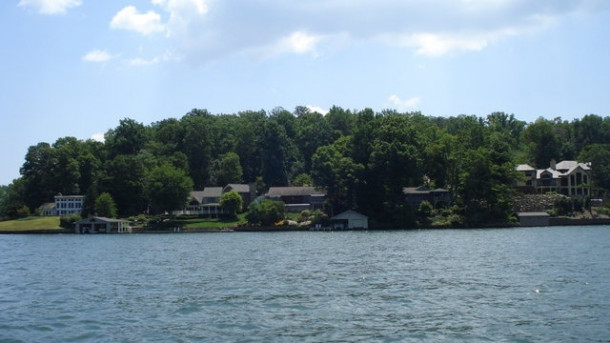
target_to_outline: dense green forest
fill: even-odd
[[[101,194],[110,193],[121,217],[139,214],[150,208],[155,212],[171,210],[182,203],[162,200],[171,189],[190,190],[212,185],[255,182],[261,194],[268,186],[313,185],[326,188],[328,192],[328,207],[336,211],[354,209],[370,216],[378,223],[408,225],[415,220],[417,209],[410,209],[404,202],[401,188],[425,184],[453,190],[455,202],[450,211],[471,224],[509,219],[512,211],[514,168],[517,163],[528,163],[537,168],[547,168],[551,159],[587,161],[593,163],[593,190],[599,194],[610,189],[610,118],[591,114],[571,121],[539,119],[532,123],[521,122],[511,114],[499,112],[482,117],[471,115],[436,117],[386,110],[377,113],[370,109],[353,111],[334,106],[324,115],[299,106],[292,112],[279,107],[271,111],[247,111],[234,114],[212,114],[205,110],[194,109],[179,119],[170,118],[147,125],[131,119],[122,119],[118,126],[105,133],[105,143],[90,140],[82,141],[72,137],[59,138],[53,144],[41,143],[29,148],[20,171],[22,176],[0,190],[0,218],[14,218],[34,212],[42,203],[51,202],[57,193],[86,195],[85,213],[93,213],[95,199]]]

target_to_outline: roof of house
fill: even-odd
[[[220,197],[222,194],[222,187],[205,187],[202,193],[203,197],[206,198],[213,198]]]
[[[365,219],[369,218],[367,216],[352,210],[348,210],[341,213],[330,218],[332,220],[339,220],[351,218],[358,217]]]
[[[189,202],[194,200],[198,202],[198,203],[202,203],[204,196],[204,191],[191,191],[190,194],[189,198]]]
[[[52,210],[56,208],[56,204],[54,203],[44,203],[38,208],[42,211],[47,210]]]
[[[115,223],[128,222],[127,220],[117,219],[104,217],[94,216],[95,217],[91,217],[83,219],[75,223],[78,224],[83,224],[87,223],[96,222]]]
[[[536,178],[540,179],[543,173],[550,173],[552,176],[552,178],[557,178],[564,177],[570,174],[576,170],[580,168],[583,170],[587,171],[591,170],[590,163],[580,163],[576,161],[566,160],[567,161],[562,161],[556,164],[554,169],[551,167],[544,169],[535,169],[527,164],[521,164],[516,167],[516,170],[521,172],[532,171],[536,171]]]
[[[536,169],[527,164],[521,164],[517,166],[516,170],[519,171],[535,171]]]
[[[520,212],[516,214],[519,217],[549,217],[550,215],[546,212]]]
[[[324,189],[320,189],[315,187],[270,187],[266,195],[271,197],[274,196],[297,196],[326,195],[326,191]]]
[[[554,178],[559,178],[562,174],[562,173],[556,170],[550,169],[552,168],[548,168],[546,169],[540,169],[536,170],[537,174],[536,173],[536,178],[538,179],[542,178],[542,174],[546,173],[550,173],[553,179]]]
[[[82,195],[63,195],[60,193],[59,193],[53,197],[56,198],[83,198],[86,196]]]
[[[441,193],[448,193],[449,191],[445,189],[440,188],[434,189],[430,189],[429,187],[425,186],[421,186],[417,187],[404,187],[403,190],[403,194],[420,194]]]
[[[228,184],[228,185],[224,187],[223,192],[227,192],[232,190],[237,192],[240,193],[249,193],[250,191],[250,185],[246,184]]]

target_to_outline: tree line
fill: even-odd
[[[328,207],[336,212],[351,208],[368,215],[381,225],[411,225],[417,217],[417,209],[411,209],[404,202],[403,187],[425,185],[448,189],[454,192],[454,205],[451,212],[470,224],[509,219],[511,212],[516,163],[528,163],[537,168],[548,168],[550,159],[592,161],[594,189],[600,194],[610,189],[610,118],[591,114],[572,121],[540,118],[531,123],[519,120],[512,114],[496,112],[483,117],[468,115],[445,117],[426,116],[418,112],[349,110],[334,106],[324,115],[299,106],[291,112],[280,107],[268,111],[246,111],[235,114],[213,114],[201,109],[194,109],[179,119],[169,118],[147,125],[128,118],[121,120],[118,126],[106,132],[104,142],[63,137],[50,144],[45,142],[29,147],[20,171],[21,177],[0,188],[0,217],[13,218],[33,213],[42,203],[51,202],[57,193],[86,195],[84,214],[94,213],[95,200],[100,194],[109,193],[116,204],[120,216],[130,216],[148,211],[160,212],[182,207],[189,190],[235,183],[256,182],[260,194],[269,186],[312,185],[327,188]]]

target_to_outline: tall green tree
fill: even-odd
[[[510,160],[510,152],[506,142],[500,135],[488,137],[488,147],[480,147],[475,150],[466,151],[465,161],[458,191],[460,200],[470,225],[477,225],[487,222],[502,222],[510,220],[513,204],[512,200],[514,191],[512,185],[516,177],[514,165]]]
[[[559,158],[560,152],[560,144],[553,130],[554,126],[552,122],[544,119],[545,118],[540,118],[534,123],[529,125],[524,132],[524,142],[528,145],[530,157],[537,168],[548,168],[551,160]]]
[[[243,172],[241,165],[239,156],[233,152],[229,152],[218,159],[212,162],[211,181],[212,185],[223,186],[233,183],[241,183]]]
[[[593,144],[586,147],[579,155],[579,160],[583,162],[591,162],[592,170],[592,182],[594,187],[599,195],[607,194],[610,190],[610,144]]]
[[[145,190],[145,186],[148,175],[148,168],[151,164],[138,157],[138,155],[119,155],[106,163],[105,168],[104,176],[99,192],[109,192],[117,204],[118,210],[120,216],[126,216],[143,213],[147,209],[149,202]]]
[[[8,197],[8,186],[2,185],[0,185],[0,220],[1,220],[6,217],[6,213],[5,204],[7,203]]]
[[[210,164],[212,160],[212,147],[213,143],[211,130],[213,118],[206,110],[193,110],[182,118],[181,123],[184,129],[183,150],[184,154],[188,157],[189,165],[189,174],[193,181],[194,185],[197,189],[202,189],[210,183]]]
[[[320,147],[312,158],[312,178],[316,186],[324,187],[327,191],[327,197],[330,201],[333,209],[336,212],[357,207],[356,206],[355,190],[357,185],[361,180],[364,167],[362,165],[355,163],[351,157],[345,155],[348,149],[342,149],[340,142],[327,146]]]
[[[333,132],[329,124],[322,115],[316,112],[308,112],[300,114],[297,119],[296,142],[302,156],[304,165],[304,172],[308,173],[311,169],[311,158],[319,147],[330,144],[333,140]]]
[[[267,119],[265,111],[248,111],[239,113],[239,123],[234,129],[236,132],[236,137],[235,152],[240,156],[240,160],[243,171],[243,178],[245,182],[251,182],[262,176],[262,160],[264,153],[262,146],[264,127]]]
[[[96,215],[103,217],[113,218],[117,218],[117,208],[115,203],[112,197],[109,193],[102,193],[96,198],[95,203],[95,211]]]
[[[5,186],[4,194],[0,200],[0,218],[5,218],[14,219],[22,217],[30,212],[30,208],[26,204],[26,183],[23,177],[13,180],[14,181],[6,187]]]
[[[193,189],[193,182],[186,172],[167,164],[154,168],[151,172],[146,184],[146,192],[150,201],[153,211],[157,213],[162,213],[166,212],[171,215],[172,211],[180,209],[183,207],[190,193]]]
[[[261,140],[262,162],[262,175],[265,183],[272,186],[284,186],[288,185],[288,157],[289,143],[284,128],[274,121],[267,121],[264,126]]]
[[[220,201],[220,205],[226,212],[230,216],[234,218],[236,217],[238,213],[242,211],[243,201],[242,197],[235,191],[230,191],[222,194]]]
[[[121,119],[119,126],[114,129],[108,131],[105,135],[105,144],[111,156],[137,154],[145,145],[149,139],[149,133],[143,124],[129,118]]]
[[[355,118],[349,110],[345,110],[337,106],[333,106],[325,116],[325,119],[329,124],[333,131],[336,138],[343,136],[347,136],[351,134],[355,123]]]
[[[46,202],[50,202],[59,191],[55,185],[55,178],[53,172],[57,163],[54,149],[47,143],[40,143],[34,146],[30,146],[25,157],[25,161],[20,170],[23,180],[25,205],[31,208],[36,208]]]

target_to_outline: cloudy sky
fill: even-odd
[[[128,116],[147,125],[167,117],[180,117],[193,108],[204,108],[213,113],[234,113],[245,110],[270,110],[278,106],[291,110],[301,104],[323,112],[334,104],[347,109],[392,109],[421,112],[435,117],[468,114],[483,116],[494,111],[505,111],[529,122],[539,117],[573,119],[589,113],[610,116],[608,86],[610,79],[610,0],[283,0],[3,0],[0,5],[0,75],[0,184],[7,184],[17,177],[28,147],[42,141],[52,143],[59,137],[74,136],[80,139],[96,138]]]

